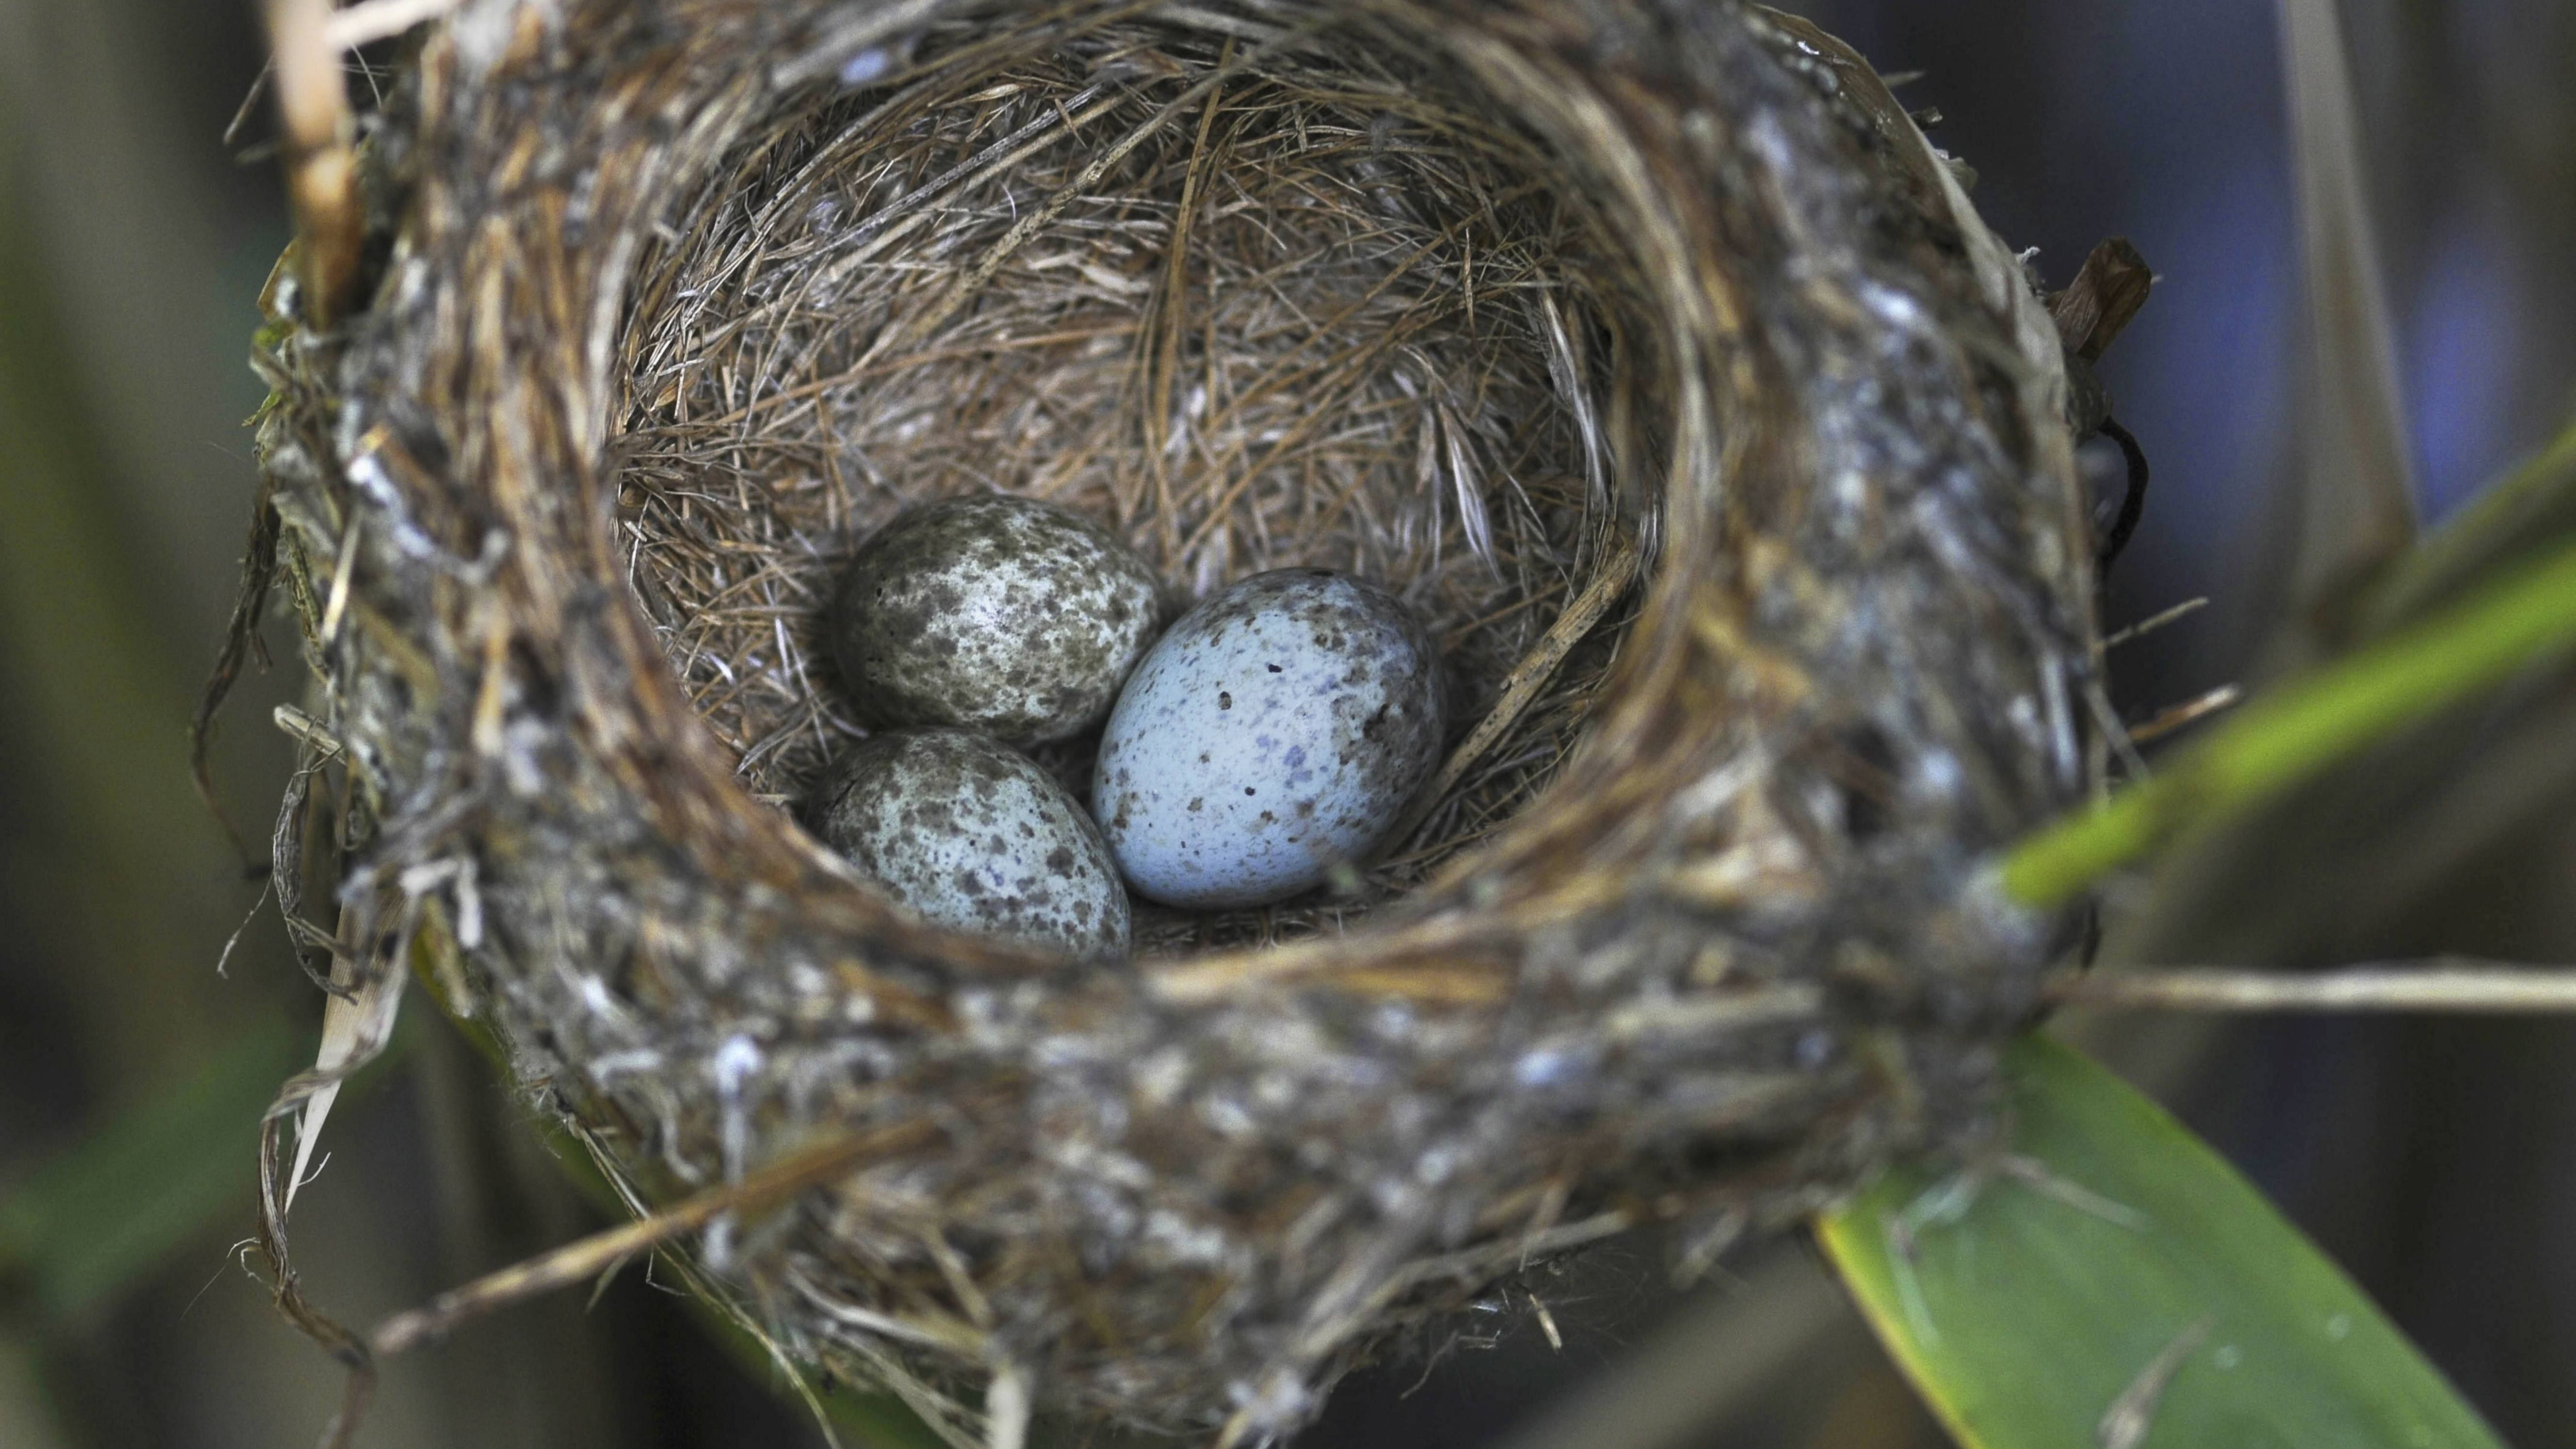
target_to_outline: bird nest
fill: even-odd
[[[283,577],[323,691],[279,849],[282,890],[327,850],[341,914],[298,933],[361,996],[417,962],[449,1011],[487,1020],[530,1098],[578,1131],[639,1207],[720,1201],[690,1256],[699,1280],[792,1359],[894,1390],[955,1443],[1016,1439],[1031,1407],[1256,1443],[1294,1430],[1337,1376],[1406,1329],[1501,1292],[1529,1264],[1648,1221],[1686,1220],[1705,1242],[1824,1202],[1894,1153],[1959,1146],[1989,1126],[1993,1043],[2026,1016],[2063,923],[2006,908],[1982,882],[1989,851],[2090,789],[2091,547],[2072,477],[2059,344],[2028,281],[1867,66],[1800,21],[1682,0],[1214,0],[1198,3],[743,0],[470,0],[419,39],[363,153],[366,236],[347,316],[310,282],[273,293],[254,580]],[[1282,564],[1343,568],[1401,593],[1441,641],[1456,706],[1447,762],[1393,846],[1327,894],[1269,910],[1142,918],[1136,961],[1086,966],[927,926],[891,905],[799,829],[795,814],[834,752],[862,734],[816,637],[836,564],[905,504],[991,490],[1055,499],[1119,529],[1183,600]],[[1044,761],[1080,781],[1080,744]]]

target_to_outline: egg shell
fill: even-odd
[[[835,661],[861,720],[874,728],[937,724],[965,728],[1015,743],[1063,739],[1098,724],[1158,629],[1162,613],[1159,582],[1149,567],[1098,522],[1052,504],[1010,495],[984,495],[909,508],[867,540],[851,559],[832,602],[828,625]]]
[[[1117,864],[1138,894],[1170,905],[1207,908],[1266,904],[1319,885],[1337,862],[1359,860],[1378,845],[1437,767],[1445,728],[1438,659],[1427,632],[1399,601],[1371,584],[1323,570],[1290,568],[1249,577],[1206,601],[1177,621],[1137,667],[1110,718],[1096,762],[1092,805]]]
[[[813,817],[821,839],[900,903],[932,923],[1093,958],[1123,955],[1130,941],[1130,907],[1115,866],[1094,824],[1070,795],[1039,765],[996,741],[957,730],[923,729],[875,734],[848,752],[826,786]]]

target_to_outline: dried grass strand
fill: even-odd
[[[388,1317],[366,1336],[367,1345],[376,1356],[392,1356],[432,1343],[477,1316],[584,1281],[629,1258],[706,1227],[728,1214],[754,1214],[813,1186],[841,1177],[868,1160],[918,1148],[938,1134],[934,1123],[916,1121],[842,1135],[783,1156],[738,1181],[710,1188],[671,1206],[538,1255],[441,1294],[423,1306]]]
[[[2209,967],[2127,968],[2066,976],[2047,984],[2043,994],[2058,1004],[2114,1010],[2160,1010],[2237,1014],[2291,1012],[2433,1012],[2479,1014],[2552,1014],[2576,1012],[2576,966],[2561,964],[2511,964],[2443,956],[2418,963],[2349,966],[2314,972],[2239,970]]]

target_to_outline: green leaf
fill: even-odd
[[[0,1271],[24,1275],[40,1304],[53,1315],[74,1316],[116,1297],[226,1214],[250,1224],[259,1123],[282,1082],[310,1055],[308,1034],[281,1021],[232,1041],[197,1073],[115,1119],[38,1169],[0,1201]]]
[[[2208,1146],[2097,1063],[2061,1043],[2031,1035],[2008,1049],[2012,1157],[1970,1174],[1894,1169],[1852,1203],[1819,1219],[1819,1237],[1868,1320],[1953,1435],[1968,1449],[2075,1449],[2079,1446],[2500,1449],[2499,1440],[2355,1285]],[[2106,1426],[2106,1414],[2123,1402],[2133,1410],[2125,1426]]]

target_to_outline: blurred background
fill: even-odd
[[[339,1377],[241,1269],[257,1106],[313,1050],[321,998],[295,967],[272,909],[248,921],[260,889],[188,783],[185,725],[227,618],[255,479],[243,422],[263,397],[245,362],[256,295],[287,235],[273,163],[223,138],[262,61],[248,0],[0,0],[0,1443],[15,1449],[302,1444],[330,1417]],[[2096,239],[2131,236],[2162,280],[2102,374],[2156,469],[2143,529],[2109,585],[2112,625],[2205,596],[2208,608],[2117,652],[2115,696],[2136,720],[2249,669],[2272,501],[2297,470],[2300,285],[2273,8],[2246,0],[1814,0],[1801,6],[1943,115],[1933,139],[1973,163],[1986,219],[2061,284]],[[2576,1027],[2552,1023],[2295,1020],[2241,1028],[2129,1025],[2096,1040],[2228,1153],[2362,1281],[2511,1441],[2576,1444]],[[2563,0],[2348,0],[2344,6],[2413,461],[2428,515],[2449,512],[2576,412],[2576,14]],[[1361,1377],[1301,1444],[1422,1446],[1906,1446],[1944,1443],[1801,1242],[1745,1250],[1690,1294],[1669,1291],[1658,1244],[1620,1244],[1539,1285],[1566,1337],[1554,1350],[1524,1321]],[[471,1052],[416,1004],[394,1055],[344,1096],[296,1218],[298,1267],[319,1302],[360,1323],[599,1223]],[[795,1446],[820,1440],[771,1373],[711,1337],[682,1301],[629,1270],[593,1304],[572,1293],[513,1310],[389,1368],[366,1446]],[[2451,871],[2441,891],[2311,950],[2576,960],[2576,856],[2561,809]],[[282,628],[279,667],[241,688],[215,749],[219,795],[259,851],[291,757],[267,717],[303,687]]]

